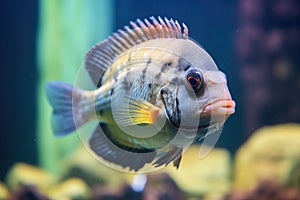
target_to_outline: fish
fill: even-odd
[[[229,116],[235,112],[235,102],[231,97],[227,84],[226,75],[220,71],[211,56],[199,45],[189,37],[189,28],[184,24],[172,19],[151,17],[143,20],[138,19],[114,33],[104,40],[94,45],[87,53],[84,62],[84,68],[88,72],[95,88],[91,90],[85,90],[63,81],[51,81],[46,84],[46,91],[47,97],[53,109],[51,120],[52,128],[55,136],[64,136],[76,131],[87,122],[95,121],[97,125],[90,137],[88,143],[89,147],[95,155],[107,162],[135,172],[141,171],[146,165],[155,168],[163,167],[172,163],[174,167],[178,168],[184,151],[192,144],[215,132],[221,128]]]

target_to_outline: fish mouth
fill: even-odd
[[[175,121],[170,117],[168,112],[167,114],[169,121],[174,127],[186,130],[190,130],[194,129],[203,130],[207,129],[214,124],[223,124],[229,116],[235,112],[235,102],[231,99],[221,99],[209,103],[204,106],[199,112],[199,117],[200,117],[198,126],[191,127],[189,126],[185,126],[181,124],[181,120],[177,121]]]
[[[197,136],[197,140],[203,138],[203,136],[210,134],[222,127],[225,122],[229,116],[235,112],[235,102],[231,99],[220,99],[222,100],[217,100],[209,103],[204,106],[199,113],[200,117],[200,120],[198,126]],[[211,130],[209,129],[212,128]]]
[[[198,130],[202,130],[207,129],[211,126],[218,124],[220,125],[224,123],[229,116],[235,112],[235,102],[231,99],[221,99],[209,103],[204,106],[200,111],[198,116],[200,117],[199,119],[199,123],[197,127],[190,127],[182,126],[181,124],[180,128],[185,129],[193,129],[197,128]],[[175,125],[175,122],[171,124]],[[179,128],[179,127],[180,126],[176,127]]]
[[[220,99],[222,100],[218,100],[211,102],[204,106],[201,113],[203,115],[221,116],[229,117],[227,116],[229,116],[235,112],[235,102],[231,99]]]

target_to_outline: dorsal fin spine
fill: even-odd
[[[117,47],[115,49],[120,53],[125,50],[127,49],[123,49],[125,48],[112,36],[109,36],[108,40],[109,40],[115,45],[111,45]]]
[[[93,59],[92,60],[94,63],[95,64],[105,63],[103,64],[105,65],[109,64],[109,60],[112,60],[110,59],[109,59],[105,56],[107,55],[101,55],[103,54],[99,51],[97,51],[94,55]],[[104,68],[102,65],[101,68]]]
[[[103,54],[100,50],[99,52],[100,55],[97,56],[97,58],[102,60],[103,62],[107,62],[110,63],[108,62],[112,60],[111,56],[110,58],[109,55],[105,54]]]
[[[146,41],[147,39],[145,36],[145,35],[142,30],[138,25],[137,27],[137,24],[131,21],[130,23],[133,28],[133,30],[136,34],[142,41]]]
[[[103,52],[106,54],[112,55],[113,59],[114,58],[113,54],[114,56],[116,52],[112,49],[111,50],[110,46],[107,44],[103,46]]]
[[[188,28],[187,27],[184,23],[182,24],[184,28],[183,38],[188,39]]]
[[[120,29],[119,28],[118,32],[122,37],[123,35],[122,39],[123,37],[125,41],[127,41],[130,46],[130,47],[134,45],[135,44],[133,40],[132,42],[132,40],[128,34],[124,31]]]
[[[164,37],[168,37],[166,38],[170,37],[169,30],[163,19],[159,16],[158,18],[162,27],[164,33]]]
[[[114,45],[108,45],[107,47],[109,48],[117,54],[120,54],[122,52],[118,46],[114,41],[110,35],[108,38],[108,41],[112,43]]]
[[[137,19],[137,22],[141,28],[145,35],[147,39],[147,40],[151,39],[150,30],[148,30],[147,26],[143,23],[144,22],[139,19]]]
[[[174,20],[173,20],[171,17],[170,22],[174,30],[175,37],[178,38],[179,38],[181,33],[179,33],[179,31],[176,25],[175,24]]]
[[[145,20],[146,25],[149,27],[150,32],[152,32],[152,35],[153,39],[159,38],[158,37],[157,33],[153,25],[146,19]]]
[[[162,27],[156,19],[152,16],[152,17],[149,18],[153,21],[153,22],[155,26],[157,33],[158,31],[158,36],[162,38],[164,37],[163,31]]]
[[[181,36],[182,38],[181,27],[178,22],[179,21],[175,20],[175,24],[177,28],[178,32],[180,32],[181,35],[179,37]]]
[[[137,19],[136,22],[130,22],[131,28],[129,26],[125,26],[123,30],[119,30],[115,33],[102,42],[97,44],[90,50],[86,56],[85,64],[86,68],[93,80],[94,84],[100,86],[97,84],[107,68],[109,68],[121,53],[132,47],[145,41],[160,38],[169,38],[188,39],[188,27],[184,24],[180,25],[176,20],[158,17],[158,20],[152,16],[149,23],[149,19],[144,19],[144,21]]]
[[[133,39],[132,40],[134,43],[134,45],[137,44],[138,39],[139,40],[135,32],[127,26],[124,27],[124,28],[129,34]]]
[[[113,37],[126,49],[130,48],[130,44],[128,44],[128,42],[121,37],[116,33],[113,33]]]
[[[106,55],[104,56],[109,58],[109,60],[113,60],[114,58],[113,54],[107,52],[110,52],[110,49],[104,48],[102,48],[98,50],[102,53],[103,57],[104,57],[103,53],[104,54]]]
[[[174,30],[168,19],[165,17],[164,19],[166,23],[167,27],[170,31],[169,30],[170,37],[174,37],[174,33],[173,35]]]

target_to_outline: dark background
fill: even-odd
[[[0,149],[0,180],[3,180],[5,174],[12,164],[19,161],[31,163],[37,163],[37,152],[36,137],[35,133],[37,112],[36,107],[36,94],[38,75],[36,63],[36,43],[38,16],[38,0],[22,1],[11,0],[13,1],[1,1],[0,10],[1,30],[0,28],[1,52],[0,56],[1,74],[0,82],[1,88],[1,98],[0,103],[1,119],[0,128],[1,126]]]

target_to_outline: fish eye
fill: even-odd
[[[202,88],[203,84],[203,77],[201,72],[197,70],[191,70],[186,73],[186,78],[187,84],[195,91],[193,92],[197,92]]]

